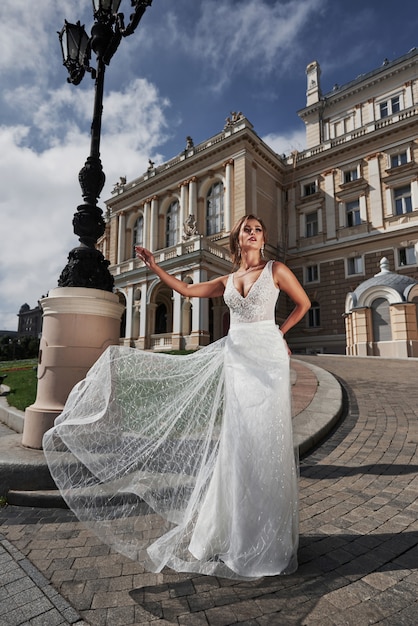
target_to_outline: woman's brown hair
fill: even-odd
[[[239,235],[243,224],[250,220],[255,220],[259,222],[262,228],[263,232],[264,239],[264,243],[267,243],[267,233],[266,228],[262,220],[256,216],[252,214],[248,214],[241,217],[231,230],[229,238],[229,244],[232,260],[234,267],[239,267],[241,260],[241,250],[239,244]]]

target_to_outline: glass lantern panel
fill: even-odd
[[[118,11],[121,0],[93,0],[93,9],[95,13],[101,11],[99,12],[114,14]]]

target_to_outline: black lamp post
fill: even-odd
[[[100,145],[103,93],[105,69],[118,47],[122,38],[133,33],[138,25],[147,7],[152,4],[152,0],[130,0],[134,11],[130,16],[129,24],[125,27],[123,14],[118,12],[122,0],[92,0],[94,20],[90,39],[79,21],[75,24],[66,22],[59,35],[63,57],[63,62],[69,73],[68,82],[78,85],[87,70],[95,80],[95,96],[91,135],[90,154],[78,175],[84,203],[78,206],[73,219],[74,233],[79,237],[80,245],[69,253],[68,262],[59,279],[58,287],[87,287],[109,291],[113,290],[114,280],[108,269],[109,263],[95,246],[98,240],[106,230],[102,210],[96,205],[105,182],[105,177],[100,158]],[[91,51],[95,52],[97,59],[97,68],[90,68]]]

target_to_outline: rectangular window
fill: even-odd
[[[318,216],[316,211],[311,213],[306,214],[305,218],[306,232],[305,236],[308,237],[312,237],[317,235],[318,233]]]
[[[303,187],[303,195],[304,197],[312,195],[316,193],[317,191],[317,186],[316,182],[312,182],[305,184]]]
[[[390,100],[379,103],[380,117],[383,118],[396,113],[400,111],[401,107],[400,104],[400,95],[392,97]]]
[[[344,183],[348,183],[353,181],[358,180],[358,171],[356,167],[355,169],[344,171]]]
[[[410,185],[408,185],[395,189],[394,190],[395,209],[396,215],[400,215],[412,212],[412,205],[411,190]]]
[[[346,203],[346,223],[347,227],[357,226],[361,224],[360,212],[359,203],[359,199],[351,202]]]
[[[363,261],[362,257],[352,257],[348,259],[347,260],[347,274],[350,275],[362,274],[363,272]]]
[[[389,111],[388,102],[384,102],[380,103],[380,117],[383,118],[388,116],[389,115]]]
[[[390,158],[391,168],[399,167],[398,166],[406,164],[408,161],[408,156],[407,151],[405,151],[400,153],[393,155],[392,154]]]
[[[312,266],[307,266],[305,269],[305,281],[306,283],[315,282],[319,280],[319,272],[318,265],[310,265]]]
[[[400,111],[400,98],[401,97],[397,96],[391,99],[391,110],[392,114],[396,113]]]
[[[308,312],[308,324],[309,328],[316,328],[320,327],[320,308],[318,302],[313,302],[315,303],[312,303],[311,307]]]
[[[407,247],[403,247],[398,249],[398,260],[399,266],[412,265],[416,265],[416,254],[414,245]]]

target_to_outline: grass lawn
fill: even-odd
[[[26,359],[28,360],[0,361],[0,375],[7,375],[3,383],[11,389],[7,399],[9,405],[23,411],[29,406],[34,403],[36,398],[37,380],[36,371],[37,359]],[[192,350],[169,351],[168,354],[190,354]]]
[[[10,388],[10,392],[7,397],[8,404],[18,409],[23,411],[29,406],[34,403],[36,396],[37,380],[36,371],[37,359],[29,359],[31,360],[11,361],[4,361],[0,362],[0,376],[5,375],[8,377],[4,379],[4,384]]]

